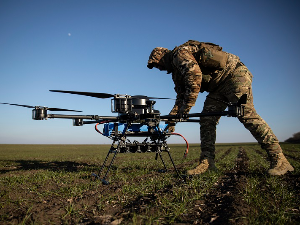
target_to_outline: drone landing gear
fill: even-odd
[[[163,159],[161,152],[164,151],[166,151],[168,154],[170,159],[175,171],[179,178],[180,177],[182,176],[179,173],[179,172],[176,167],[172,157],[171,156],[169,149],[166,143],[165,144],[163,147],[164,148],[163,150],[159,149],[156,151],[156,155],[155,159],[157,160],[159,155],[164,167],[164,169],[159,170],[160,173],[164,173],[167,172],[167,168],[164,160]]]
[[[103,185],[108,185],[109,183],[107,180],[107,176],[113,164],[118,153],[134,153],[151,152],[155,152],[156,154],[155,160],[156,159],[157,160],[159,156],[163,164],[164,168],[158,172],[165,172],[167,171],[167,167],[161,153],[164,151],[168,153],[169,157],[178,177],[182,178],[178,171],[172,158],[167,144],[165,141],[161,142],[148,143],[142,142],[144,143],[139,143],[135,141],[132,145],[132,143],[127,143],[125,142],[125,138],[121,138],[118,142],[118,144],[116,148],[114,146],[116,140],[114,140],[102,165],[100,169],[98,174],[93,173],[92,176],[97,177],[95,178],[100,179]],[[110,154],[114,154],[102,179],[101,177],[100,177],[107,163]]]
[[[115,148],[114,147],[115,140],[114,140],[108,153],[99,171],[99,175],[95,174],[96,173],[92,173],[92,177],[93,176],[101,180],[102,182],[102,184],[106,185],[110,184],[109,183],[106,179],[107,176],[117,155],[120,151],[122,145],[121,143],[125,142],[122,140],[119,141],[118,146],[119,147]],[[111,153],[114,153],[113,157],[104,176],[102,179],[99,176],[102,172],[104,168]]]

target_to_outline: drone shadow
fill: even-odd
[[[5,161],[1,161],[7,165],[1,168],[0,169],[0,174],[3,174],[14,171],[38,170],[62,171],[70,172],[87,171],[92,171],[93,169],[97,169],[99,166],[91,164],[86,163],[82,163],[71,161],[51,161],[29,160],[7,160]]]

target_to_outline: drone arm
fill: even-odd
[[[199,120],[190,119],[188,118],[197,117],[218,116],[223,116],[234,117],[243,116],[244,114],[244,106],[240,105],[233,104],[228,106],[228,111],[218,112],[199,113],[185,114],[181,116],[179,115],[170,115],[160,116],[160,119],[164,121],[187,122],[198,122]]]
[[[201,113],[195,113],[183,115],[184,118],[199,117],[215,116],[224,116],[228,115],[228,111],[224,111],[222,112],[217,112]]]
[[[83,119],[100,120],[117,120],[118,118],[119,117],[107,116],[90,115],[70,115],[54,114],[48,114],[47,118],[53,118],[70,119]]]

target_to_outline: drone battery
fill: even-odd
[[[123,133],[126,128],[127,124],[121,123],[106,123],[105,125],[104,123],[103,134],[103,135],[108,137],[109,136],[115,135]],[[131,124],[131,126],[127,128],[126,132],[133,133],[144,133],[149,131],[149,126],[141,124]],[[159,127],[160,130],[164,130],[165,129],[167,125],[165,124],[160,124]]]
[[[128,129],[129,132],[147,132],[148,130],[148,126],[146,125],[136,124],[132,124]]]
[[[113,123],[105,123],[103,129],[103,135],[109,137],[107,136],[111,136],[113,131],[115,134],[114,130],[115,132],[115,124]]]
[[[149,132],[150,128],[150,127],[148,125],[136,124],[132,124],[128,129],[129,132]],[[154,132],[158,132],[158,130],[162,131],[166,128],[167,124],[159,124],[159,125],[157,130],[157,127],[154,127],[154,131]],[[151,127],[152,130],[153,128],[153,127]]]
[[[122,133],[124,132],[124,129],[126,129],[126,124],[122,123],[106,123],[105,125],[104,123],[103,134],[105,136],[110,136]],[[148,126],[139,124],[133,124],[126,130],[129,132],[144,132],[148,131]]]

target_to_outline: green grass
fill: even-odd
[[[189,178],[183,183],[176,176],[166,152],[162,153],[169,171],[165,173],[157,172],[164,167],[159,158],[155,161],[155,153],[118,154],[109,176],[110,185],[102,185],[101,181],[93,178],[91,174],[100,168],[110,146],[84,145],[0,145],[0,224],[50,224],[103,223],[119,219],[124,224],[161,224],[205,222],[204,215],[219,218],[223,217],[221,212],[216,216],[215,208],[210,208],[208,200],[213,199],[214,195],[226,187],[225,178],[229,176],[236,177],[234,181],[239,185],[233,197],[246,203],[249,210],[242,215],[249,224],[293,224],[300,219],[299,207],[300,199],[299,193],[300,145],[290,144],[281,144],[288,159],[295,168],[295,172],[281,177],[271,177],[267,175],[268,163],[266,155],[257,144],[220,144],[216,146],[216,163],[218,171],[204,174],[193,178]],[[170,145],[172,156],[181,174],[185,174],[187,169],[193,168],[198,163],[200,152],[199,144],[191,144],[187,159],[182,158],[186,145]],[[249,159],[249,166],[246,174],[239,174],[236,170],[236,159],[241,147],[244,149]],[[240,216],[239,212],[232,212],[231,218],[226,218],[229,222]],[[216,195],[215,200],[223,201],[225,194]],[[240,185],[241,177],[245,178]],[[231,187],[227,192],[233,192]]]

